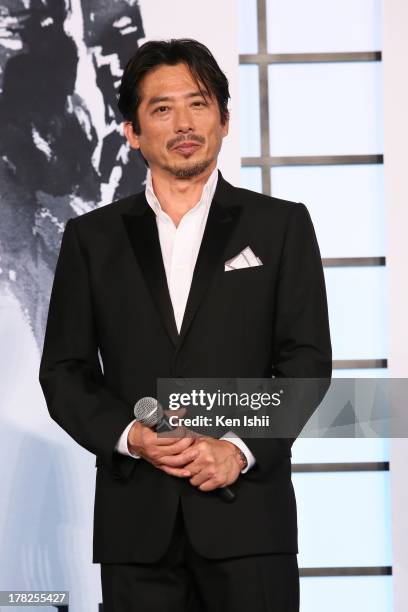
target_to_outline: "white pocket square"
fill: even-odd
[[[229,271],[242,268],[253,267],[263,265],[261,259],[255,255],[249,246],[248,246],[239,253],[239,254],[225,262],[224,271]]]

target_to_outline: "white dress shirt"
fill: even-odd
[[[196,262],[213,196],[216,188],[218,177],[218,171],[216,167],[205,184],[200,201],[184,214],[177,227],[169,215],[162,209],[153,189],[151,173],[149,168],[147,172],[145,194],[148,203],[155,213],[162,255],[171,300],[178,332],[180,331]],[[220,438],[225,439],[237,446],[244,454],[247,460],[247,466],[240,472],[245,473],[255,464],[255,457],[242,439],[230,431]],[[123,454],[131,456],[137,459],[139,456],[129,451],[127,441],[128,433],[136,418],[124,430],[116,446],[116,450]]]

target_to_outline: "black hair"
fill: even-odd
[[[210,97],[216,96],[223,125],[229,117],[228,106],[228,99],[230,98],[228,81],[209,49],[201,43],[193,39],[172,39],[168,41],[163,40],[149,41],[140,46],[126,64],[122,77],[119,89],[118,107],[125,120],[131,122],[135,133],[140,134],[141,129],[137,114],[137,110],[141,101],[140,84],[142,80],[149,71],[160,65],[175,65],[184,62],[188,67],[193,77],[197,82],[200,92],[202,92],[201,83]]]

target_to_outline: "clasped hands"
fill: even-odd
[[[243,464],[238,448],[232,443],[228,441],[200,435],[183,427],[178,427],[174,429],[170,436],[159,436],[155,431],[136,421],[128,433],[128,447],[130,451],[139,455],[157,468],[170,475],[183,478],[189,478],[190,484],[205,492],[229,485],[236,481],[240,474]]]

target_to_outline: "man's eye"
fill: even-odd
[[[193,104],[193,106],[205,106],[205,103],[202,101],[195,101]]]
[[[158,112],[156,113],[161,114],[166,111],[168,110],[168,106],[161,106],[157,108],[156,107],[155,112]]]

